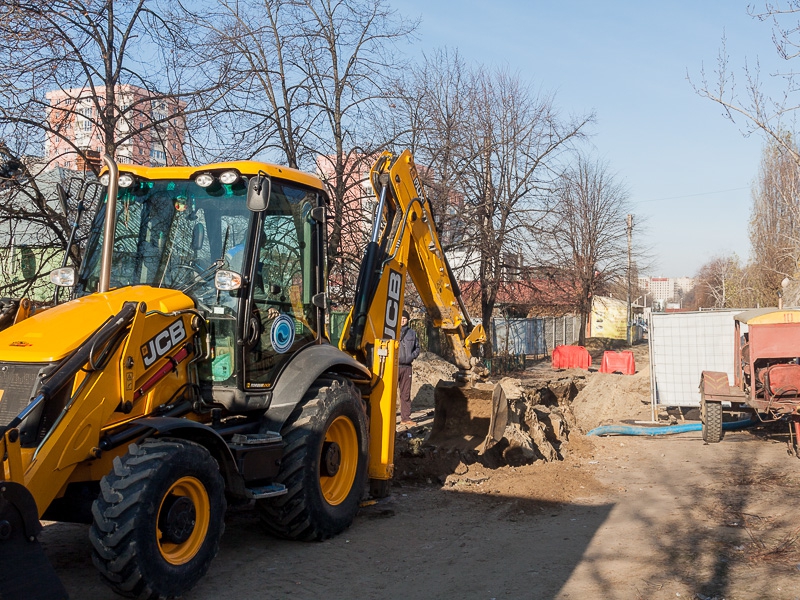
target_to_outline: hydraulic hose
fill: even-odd
[[[640,436],[652,436],[676,434],[702,430],[702,423],[697,422],[678,425],[656,427],[640,426],[618,425],[606,425],[595,428],[589,431],[586,435],[591,436],[617,435]],[[740,430],[758,424],[758,420],[749,418],[744,420],[723,423],[723,430],[728,431]]]

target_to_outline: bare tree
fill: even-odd
[[[533,257],[535,236],[546,213],[546,199],[576,142],[583,138],[585,127],[594,117],[561,118],[552,95],[535,92],[516,75],[505,70],[466,66],[457,53],[439,52],[418,71],[414,94],[409,95],[405,105],[416,111],[418,132],[414,132],[418,153],[418,163],[430,166],[429,179],[434,179],[432,198],[445,231],[443,236],[459,270],[474,273],[481,318],[487,323],[492,317],[502,289],[511,293],[525,281],[520,277],[524,263]]]
[[[731,68],[725,37],[723,38],[716,66],[710,74],[702,66],[697,84],[687,76],[692,86],[699,95],[715,102],[722,107],[724,116],[734,122],[742,121],[745,134],[758,131],[771,143],[778,145],[800,165],[800,154],[794,142],[785,136],[785,131],[793,131],[796,120],[799,90],[796,70],[790,63],[800,56],[800,29],[797,25],[797,15],[800,11],[800,0],[788,0],[784,2],[765,1],[761,10],[749,5],[748,10],[751,17],[758,21],[771,23],[773,42],[778,56],[788,64],[787,68],[770,74],[770,79],[777,82],[782,89],[776,96],[769,96],[763,79],[759,59],[746,61],[741,71],[742,82],[737,80],[735,70]]]
[[[759,303],[765,305],[775,305],[782,280],[795,274],[800,256],[800,167],[785,149],[788,145],[795,146],[791,134],[784,134],[784,143],[769,142],[764,148],[759,173],[752,191],[753,201],[750,224],[751,260],[753,271],[753,286]]]
[[[31,246],[64,248],[68,234],[68,221],[53,201],[53,185],[40,186],[41,174],[53,165],[41,158],[49,148],[49,155],[76,155],[83,159],[84,168],[97,171],[98,161],[87,160],[89,151],[114,155],[135,137],[161,146],[168,164],[182,163],[184,148],[168,143],[168,124],[182,129],[188,127],[188,119],[211,108],[221,92],[219,81],[225,63],[202,63],[192,50],[204,43],[197,32],[186,26],[186,15],[170,3],[157,0],[116,1],[112,0],[13,0],[0,5],[0,141],[4,160],[21,166],[3,191],[4,201],[0,206],[0,229],[6,232],[26,231],[23,242]],[[20,227],[21,221],[36,221],[35,228]],[[127,162],[137,162],[139,157],[129,152]],[[73,257],[77,261],[81,258],[75,247]],[[149,151],[144,159],[150,161]]]
[[[755,306],[752,288],[749,284],[748,270],[742,266],[737,255],[733,254],[728,256],[720,256],[713,258],[701,267],[695,277],[695,302],[699,308],[744,308]]]
[[[227,62],[227,72],[237,83],[229,88],[221,103],[221,110],[213,115],[216,126],[205,128],[202,133],[216,138],[211,144],[208,140],[197,148],[210,160],[223,155],[249,158],[263,156],[294,168],[313,166],[313,150],[305,145],[309,130],[315,126],[315,111],[310,110],[310,93],[308,80],[302,69],[302,31],[299,23],[303,20],[302,3],[292,0],[220,0],[208,6],[208,10],[195,16],[194,26],[207,32],[212,43],[206,49],[207,60],[213,61],[216,54]]]
[[[317,170],[329,186],[331,198],[329,233],[332,279],[340,284],[341,295],[347,296],[352,268],[361,247],[362,203],[370,193],[364,178],[378,149],[385,148],[392,134],[379,119],[405,63],[396,45],[410,38],[418,23],[401,18],[382,0],[219,0],[214,18],[202,17],[198,24],[210,29],[217,49],[227,48],[229,68],[242,83],[232,89],[224,101],[232,120],[229,139],[221,141],[224,151],[266,156],[294,167]]]
[[[579,343],[584,344],[586,324],[592,308],[592,298],[605,288],[624,279],[627,273],[628,259],[626,215],[629,211],[629,192],[616,178],[606,163],[581,156],[575,165],[561,176],[559,186],[551,198],[552,204],[543,224],[543,234],[539,239],[539,259],[543,268],[551,272],[553,285],[560,287],[563,293],[571,297],[581,320]]]
[[[186,16],[171,4],[157,0],[118,1],[110,0],[56,0],[48,2],[15,0],[0,7],[0,118],[0,135],[10,146],[14,139],[11,134],[23,127],[32,133],[23,137],[41,155],[46,139],[60,141],[78,155],[84,155],[87,147],[75,139],[74,120],[79,117],[98,129],[103,150],[113,156],[120,145],[132,138],[146,133],[158,137],[163,135],[163,126],[209,109],[219,88],[218,76],[225,65],[199,61],[192,49],[204,42],[192,29],[185,27]],[[132,86],[144,93],[134,95],[128,94],[121,86]],[[182,155],[182,149],[166,148],[176,158]]]
[[[730,121],[743,123],[744,134],[759,132],[767,142],[758,179],[754,187],[750,229],[752,252],[751,264],[747,269],[750,294],[747,299],[749,303],[774,304],[784,277],[795,277],[800,256],[800,242],[797,238],[797,171],[800,167],[800,152],[795,141],[799,84],[795,62],[800,56],[800,29],[797,24],[800,11],[800,0],[788,0],[784,2],[765,1],[760,8],[748,7],[749,14],[757,21],[771,24],[772,39],[777,55],[787,65],[763,78],[759,60],[745,62],[740,74],[744,81],[737,81],[735,70],[731,68],[724,36],[715,69],[709,76],[701,69],[699,83],[691,83],[698,94],[719,104]],[[785,292],[795,303],[800,296],[794,281]]]

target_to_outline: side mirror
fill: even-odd
[[[193,228],[192,233],[191,248],[195,253],[201,250],[203,246],[205,234],[204,226],[200,223],[196,223]]]
[[[250,211],[257,212],[262,212],[266,210],[269,204],[269,200],[271,191],[271,180],[263,171],[259,171],[257,176],[250,178],[248,183],[247,200],[247,207]]]

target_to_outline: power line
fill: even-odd
[[[685,195],[644,200],[633,202],[636,204],[646,203],[679,199],[690,198],[694,197],[712,195],[730,192],[735,191],[739,191],[743,190],[750,189],[749,187],[742,187],[738,188],[734,188],[723,190]]]

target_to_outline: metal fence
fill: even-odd
[[[496,354],[514,356],[542,356],[547,355],[547,350],[545,337],[544,318],[529,318],[527,319],[493,319],[491,330],[492,346]]]
[[[702,371],[707,370],[726,372],[732,382],[733,378],[735,335],[734,317],[741,309],[678,313],[655,313],[651,315],[649,335],[652,403],[654,408],[658,405],[676,407],[695,407],[700,405],[700,394],[698,388]]]
[[[523,319],[493,319],[492,324],[487,333],[492,343],[495,355],[516,357],[525,356],[542,357],[550,354],[555,345],[574,344],[577,340],[579,318],[571,315],[566,317],[542,317]],[[452,361],[452,352],[449,345],[437,329],[427,319],[412,319],[410,325],[417,332],[422,350],[432,352]],[[333,343],[338,342],[347,316],[346,312],[332,312],[330,315],[329,330]]]
[[[557,317],[543,317],[544,326],[545,350],[545,354],[551,354],[553,349],[557,346],[562,345],[572,345],[576,344],[579,338],[580,322],[580,317],[576,315],[565,315]]]

